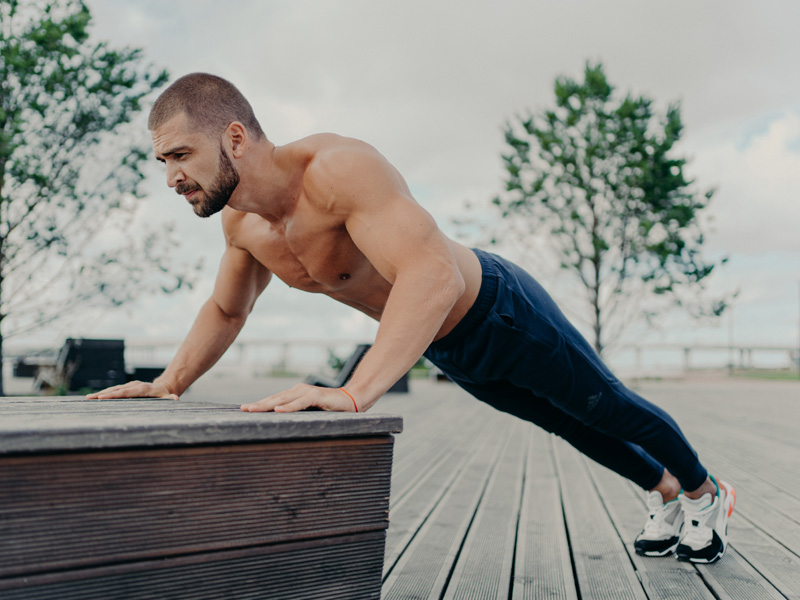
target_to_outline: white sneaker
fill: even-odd
[[[675,552],[679,560],[697,563],[712,563],[720,559],[724,554],[727,547],[727,526],[728,520],[733,511],[736,497],[734,487],[723,481],[718,481],[711,477],[712,481],[717,485],[717,494],[712,503],[711,494],[706,494],[694,501],[684,495],[680,495],[680,503],[683,508],[686,524],[679,544]]]
[[[673,553],[679,544],[680,533],[684,523],[684,516],[681,504],[677,498],[665,503],[661,493],[657,491],[652,491],[648,493],[646,501],[649,512],[649,516],[643,531],[638,535],[634,543],[635,553],[648,556],[665,556]]]

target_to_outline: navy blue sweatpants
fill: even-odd
[[[523,268],[495,255],[475,249],[482,266],[483,276],[479,296],[471,309],[450,333],[430,346],[424,355],[457,384],[480,400],[498,409],[533,423],[563,438],[587,456],[648,490],[659,484],[665,466],[687,490],[698,489],[708,474],[677,424],[667,413],[626,388],[608,369],[580,333],[573,327],[543,288]]]

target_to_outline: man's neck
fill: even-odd
[[[293,161],[283,159],[280,149],[268,142],[252,146],[247,154],[241,161],[239,169],[240,182],[229,203],[232,209],[255,213],[272,222],[282,221],[294,211],[302,182],[302,170]]]

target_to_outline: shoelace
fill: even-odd
[[[689,512],[685,510],[685,520],[689,527],[684,539],[684,543],[691,545],[697,545],[706,543],[711,536],[711,528],[706,523],[712,512],[713,504],[698,511],[693,511]]]
[[[649,513],[649,518],[645,525],[644,530],[646,534],[658,534],[665,528],[664,525],[667,512],[666,505],[650,512]]]

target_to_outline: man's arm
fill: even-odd
[[[242,328],[258,297],[269,282],[271,274],[246,251],[228,244],[222,259],[212,295],[199,312],[191,329],[164,373],[151,383],[136,381],[114,387],[86,396],[91,399],[104,399],[134,397],[171,397],[177,400],[188,387],[216,363],[233,342]]]
[[[244,406],[244,410],[274,410],[285,412],[316,406],[329,410],[365,410],[372,406],[388,389],[414,365],[433,340],[452,308],[464,292],[464,280],[447,239],[438,228],[430,214],[417,204],[399,173],[374,149],[364,144],[362,148],[331,152],[329,156],[317,157],[309,168],[317,171],[311,174],[310,194],[332,197],[332,210],[342,213],[345,226],[353,241],[374,267],[393,287],[384,308],[375,342],[363,359],[346,388],[355,400],[355,404],[340,390],[328,390],[301,385],[253,404]]]

